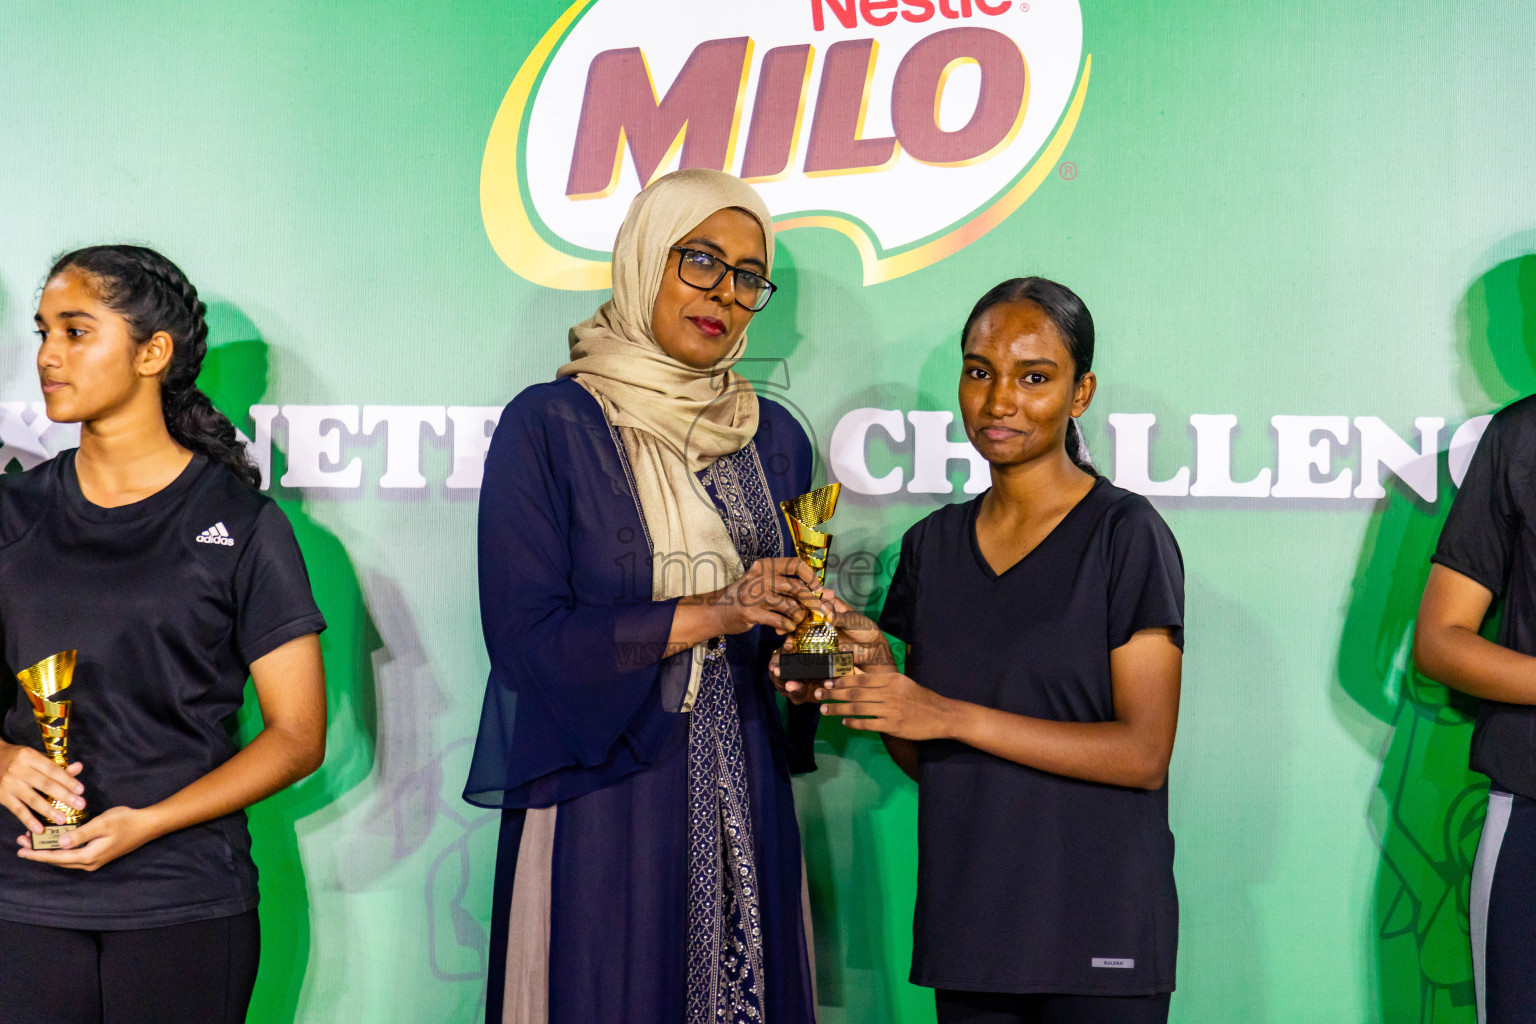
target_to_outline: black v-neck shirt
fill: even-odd
[[[324,629],[300,551],[282,509],[226,469],[197,454],[174,482],[143,500],[112,509],[94,505],[80,492],[71,450],[28,472],[0,477],[0,644],[3,648],[0,737],[9,743],[42,748],[38,725],[14,673],[62,650],[79,650],[71,695],[70,758],[82,762],[87,812],[95,816],[114,806],[143,807],[168,797],[227,761],[238,749],[231,732],[252,662],[289,641]],[[0,920],[92,930],[152,928],[243,913],[257,904],[256,878],[245,815],[238,812],[163,836],[91,873],[23,860],[11,852],[0,853]],[[0,834],[9,847],[22,826],[1,808]]]
[[[993,992],[1134,995],[1168,992],[1174,988],[1178,919],[1166,785],[1154,792],[1077,780],[1019,765],[952,740],[919,744],[919,872],[912,983],[938,988]],[[1180,550],[1163,520],[1144,498],[1101,479],[1043,540],[1014,566],[997,575],[985,561],[975,535],[982,497],[938,510],[908,530],[880,621],[883,630],[908,644],[906,671],[917,682],[944,696],[1031,717],[1078,723],[1114,720],[1109,654],[1142,628],[1171,627],[1182,649],[1184,578]]]

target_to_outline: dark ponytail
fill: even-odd
[[[98,298],[126,320],[136,340],[142,343],[161,330],[173,340],[173,356],[161,380],[162,409],[167,429],[176,442],[223,465],[253,487],[260,487],[261,476],[229,419],[217,411],[196,383],[207,349],[206,307],[192,284],[175,264],[150,248],[130,245],[105,245],[78,249],[59,258],[48,275],[50,280],[65,270],[76,270],[90,278]]]
[[[1074,364],[1074,384],[1091,371],[1094,352],[1095,334],[1091,314],[1081,299],[1067,287],[1039,276],[1006,280],[987,292],[974,306],[965,324],[961,337],[962,347],[975,323],[989,310],[1000,305],[1029,302],[1040,308],[1055,327]],[[1074,464],[1091,473],[1097,474],[1080,427],[1074,417],[1069,423],[1065,442],[1067,454]]]

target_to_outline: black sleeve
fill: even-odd
[[[236,566],[234,584],[236,606],[235,627],[236,648],[248,665],[293,639],[323,630],[326,624],[314,600],[304,560],[290,523],[277,504],[268,502],[258,514],[253,532]]]
[[[917,561],[918,535],[920,524],[909,529],[903,537],[899,557],[878,622],[880,629],[905,643],[913,642],[912,626],[919,575]]]
[[[1155,509],[1144,498],[1126,502],[1111,514],[1109,529],[1109,595],[1108,599],[1109,647],[1113,650],[1125,644],[1137,631],[1157,627],[1172,627],[1174,641],[1182,650],[1184,642],[1184,572],[1181,554],[1174,536]]]
[[[1520,527],[1519,515],[1510,490],[1501,419],[1496,416],[1482,436],[1461,486],[1455,498],[1431,560],[1475,581],[1497,596],[1502,594],[1508,577],[1509,561]]]

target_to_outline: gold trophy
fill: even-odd
[[[68,650],[54,655],[19,673],[18,677],[30,700],[42,735],[45,753],[58,765],[67,769],[69,724],[72,701],[54,699],[71,685],[78,651]],[[76,828],[86,820],[86,813],[54,799],[52,806],[65,816],[65,824],[45,824],[43,832],[31,837],[32,849],[49,850],[60,848],[60,838]]]
[[[815,680],[836,678],[851,672],[854,666],[853,652],[840,650],[837,630],[820,611],[813,610],[790,638],[794,649],[780,654],[780,677],[785,680]],[[841,484],[833,483],[803,495],[780,503],[798,556],[815,571],[819,589],[824,584],[827,562],[832,536],[814,530],[834,515]]]

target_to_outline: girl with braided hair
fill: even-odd
[[[149,248],[98,245],[68,253],[51,269],[36,312],[39,374],[49,419],[81,424],[80,446],[28,472],[0,477],[0,650],[4,679],[62,650],[77,650],[67,769],[46,758],[29,701],[18,685],[0,695],[0,802],[22,825],[15,856],[0,855],[0,1019],[88,1024],[104,1022],[244,1022],[259,959],[256,873],[243,809],[312,773],[324,759],[325,683],[317,635],[324,627],[292,529],[278,506],[259,491],[260,477],[230,423],[195,385],[208,342],[204,303],[178,267]],[[247,678],[253,681],[265,725],[242,750],[231,736]],[[65,821],[61,803],[90,815],[53,850],[33,846],[47,826]]]

